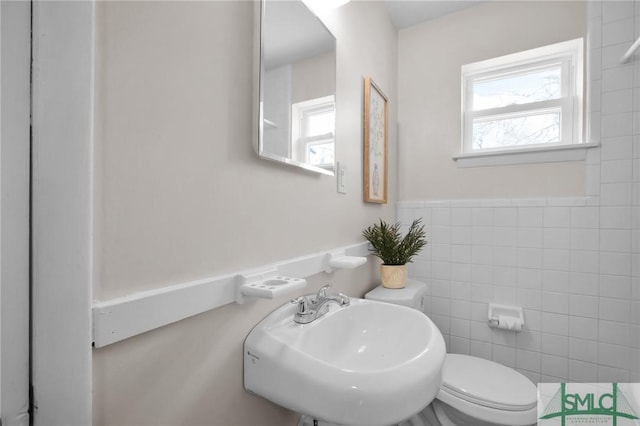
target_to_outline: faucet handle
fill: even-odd
[[[350,297],[347,295],[343,293],[338,293],[338,297],[340,298],[340,302],[341,306],[349,306],[350,304]]]
[[[318,291],[315,300],[317,301],[326,298],[327,292],[327,290],[331,288],[333,284],[329,283],[320,288]]]
[[[291,303],[296,303],[298,304],[298,308],[297,313],[306,313],[308,310],[308,300],[305,296],[301,296],[300,298],[294,299],[291,300]]]

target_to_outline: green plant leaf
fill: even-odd
[[[391,265],[403,265],[412,261],[412,259],[427,243],[424,225],[421,225],[421,219],[417,219],[412,222],[406,235],[402,236],[400,230],[400,223],[390,224],[380,219],[379,222],[366,228],[363,232],[363,236],[370,242],[373,248],[372,253],[383,261],[384,264]]]

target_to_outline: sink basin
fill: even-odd
[[[439,330],[427,316],[418,311],[406,307],[369,300],[351,298],[351,306],[341,307],[332,303],[328,313],[308,324],[297,324],[293,320],[297,305],[288,304],[276,309],[251,331],[244,343],[244,385],[247,390],[284,407],[329,422],[344,425],[391,425],[408,418],[421,410],[433,400],[441,386],[441,371],[445,356],[444,340]]]

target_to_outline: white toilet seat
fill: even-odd
[[[537,411],[537,390],[534,384],[527,378],[513,369],[491,361],[466,355],[447,354],[443,370],[443,384],[436,398],[465,415],[476,419],[495,424],[518,426],[531,425],[536,423]]]

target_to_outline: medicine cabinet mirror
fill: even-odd
[[[333,175],[335,162],[335,131],[336,39],[315,14],[300,0],[262,0],[260,4],[260,47],[258,129],[258,152],[261,158],[277,161],[320,173]]]

